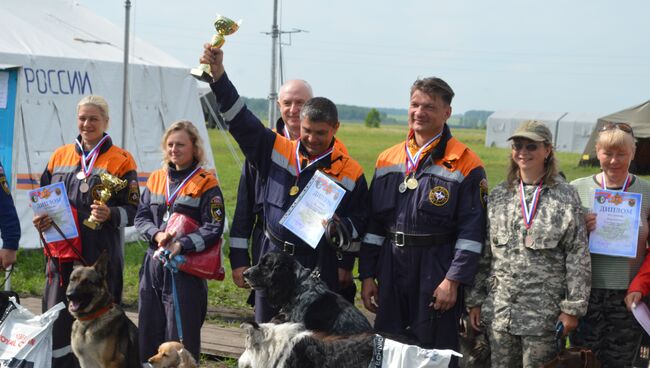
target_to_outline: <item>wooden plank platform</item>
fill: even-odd
[[[222,327],[208,321],[206,321],[203,326],[201,332],[201,345],[202,353],[210,355],[222,357],[237,358],[244,352],[244,332],[238,327]],[[30,297],[25,298],[21,298],[21,305],[25,306],[30,311],[35,314],[41,314],[41,299]],[[137,325],[138,317],[136,312],[126,311],[127,316]]]

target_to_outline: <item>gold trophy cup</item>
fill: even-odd
[[[107,203],[114,193],[119,192],[127,186],[127,181],[107,173],[102,173],[100,176],[102,189],[92,194],[94,198],[103,204]],[[83,224],[93,230],[99,230],[102,225],[92,214],[89,218],[83,221]]]
[[[218,14],[214,24],[217,33],[214,34],[210,42],[212,48],[221,48],[225,42],[225,37],[234,33],[238,30],[241,23],[241,21],[236,22]],[[196,68],[191,69],[190,73],[197,79],[204,82],[209,83],[213,82],[213,78],[211,72],[210,65],[206,64],[201,64]]]

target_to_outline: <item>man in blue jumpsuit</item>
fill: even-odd
[[[360,276],[362,280],[362,296],[365,307],[376,314],[375,327],[376,331],[403,335],[416,340],[421,347],[459,350],[458,333],[459,320],[463,307],[463,285],[472,284],[485,236],[487,180],[480,159],[466,146],[453,137],[446,123],[451,114],[451,103],[454,93],[447,83],[438,78],[425,78],[412,85],[408,118],[409,130],[407,139],[380,154],[370,191],[371,207],[367,231],[362,244],[360,263]]]
[[[259,177],[255,168],[247,159],[242,169],[238,189],[236,206],[230,233],[230,251],[229,256],[231,264],[233,281],[238,287],[243,288],[247,287],[243,277],[243,272],[252,265],[257,264],[260,257],[260,249],[264,234],[264,228],[261,198],[263,183]],[[291,80],[284,83],[279,91],[277,103],[281,116],[276,123],[275,133],[282,135],[288,139],[295,140],[300,137],[300,111],[305,102],[314,96],[311,87],[305,80]],[[252,291],[248,303],[255,306],[255,321],[260,322],[268,322],[272,317],[272,312],[254,299],[257,293]],[[249,238],[250,240],[250,254],[249,251]]]
[[[9,184],[2,163],[0,163],[0,186],[3,188],[0,191],[0,233],[2,240],[2,249],[0,249],[0,266],[5,270],[16,262],[16,252],[18,248],[21,233],[20,224],[10,191]]]
[[[280,220],[316,172],[320,171],[347,191],[336,210],[335,222],[344,228],[353,240],[365,231],[367,185],[361,166],[336,145],[334,135],[340,125],[335,105],[325,98],[313,98],[305,103],[301,112],[301,129],[300,140],[292,141],[265,128],[257,118],[248,110],[225,73],[223,65],[223,50],[213,49],[207,44],[200,62],[210,64],[214,81],[211,86],[230,131],[248,160],[257,168],[258,174],[265,184],[260,198],[264,219],[265,235],[261,248],[261,254],[280,251],[288,253],[307,268],[319,268],[321,277],[331,290],[338,291],[339,279],[351,278],[351,274],[354,258],[344,256],[340,261],[335,250],[322,238],[315,250],[280,224]]]

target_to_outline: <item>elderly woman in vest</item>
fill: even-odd
[[[629,305],[640,300],[641,293],[646,287],[640,278],[638,282],[631,284],[647,254],[648,236],[650,213],[650,183],[630,173],[629,169],[636,150],[635,138],[631,126],[625,123],[608,123],[601,128],[596,143],[596,151],[601,169],[600,173],[575,180],[571,183],[577,190],[587,213],[585,217],[589,232],[596,230],[597,215],[591,212],[593,207],[595,189],[603,189],[642,194],[641,215],[638,238],[635,242],[636,257],[630,258],[592,253],[592,287],[588,311],[583,320],[580,331],[573,340],[576,344],[585,345],[594,351],[604,367],[625,367],[631,365],[635,349],[642,331],[631,312],[626,307],[625,298],[629,288],[631,293],[627,301]]]

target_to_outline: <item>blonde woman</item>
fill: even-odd
[[[183,272],[173,273],[165,267],[153,254],[159,247],[169,251],[170,256],[202,251],[208,245],[214,244],[221,236],[224,228],[224,208],[223,197],[216,177],[202,167],[205,162],[205,152],[202,140],[195,126],[190,121],[179,121],[172,124],[163,135],[161,143],[163,158],[162,168],[151,173],[144,190],[135,220],[136,228],[149,243],[140,272],[139,299],[139,340],[140,356],[143,362],[155,354],[161,343],[172,340],[179,341],[180,333],[177,328],[175,310],[178,306],[182,323],[183,343],[198,362],[200,352],[200,331],[207,312],[207,284],[205,280]],[[176,238],[174,233],[165,231],[170,215],[179,213],[196,221],[199,226],[196,231]],[[172,275],[175,279],[179,306],[174,304],[172,292]]]
[[[109,126],[109,111],[107,101],[102,96],[90,95],[81,99],[77,106],[77,126],[79,134],[74,142],[58,148],[52,155],[40,180],[40,186],[61,182],[65,184],[70,203],[77,215],[82,250],[81,254],[88,264],[93,264],[104,250],[109,256],[107,282],[116,304],[120,304],[122,299],[123,275],[122,245],[119,228],[132,225],[139,200],[139,189],[135,162],[130,153],[114,145],[110,137],[106,132]],[[46,284],[43,299],[43,312],[62,301],[67,303],[65,293],[74,263],[52,257],[47,260]],[[70,336],[73,319],[65,308],[60,314],[54,325],[53,356],[53,367],[72,367],[76,363],[70,348]],[[102,185],[99,174],[108,173],[127,181],[127,187],[114,194],[107,203],[103,204],[97,201]],[[34,217],[33,224],[40,231],[45,231],[52,226],[52,220],[48,215]],[[101,226],[92,229],[82,224],[91,214]]]
[[[635,138],[631,126],[625,123],[608,123],[602,127],[596,142],[596,150],[601,169],[601,173],[576,180],[571,183],[578,191],[583,207],[589,212],[593,206],[594,189],[605,189],[638,193],[642,193],[641,210],[641,218],[637,243],[636,258],[617,257],[591,253],[592,267],[592,287],[588,311],[583,321],[580,333],[574,338],[574,342],[589,347],[594,351],[604,367],[622,367],[631,365],[636,346],[642,331],[632,314],[626,307],[625,297],[631,282],[637,273],[647,253],[650,213],[650,183],[630,173],[629,168],[636,150]],[[585,217],[588,231],[593,231],[596,227],[596,213],[586,213]],[[633,294],[628,299],[629,306],[640,299],[640,294]],[[641,290],[632,286],[630,292]]]

